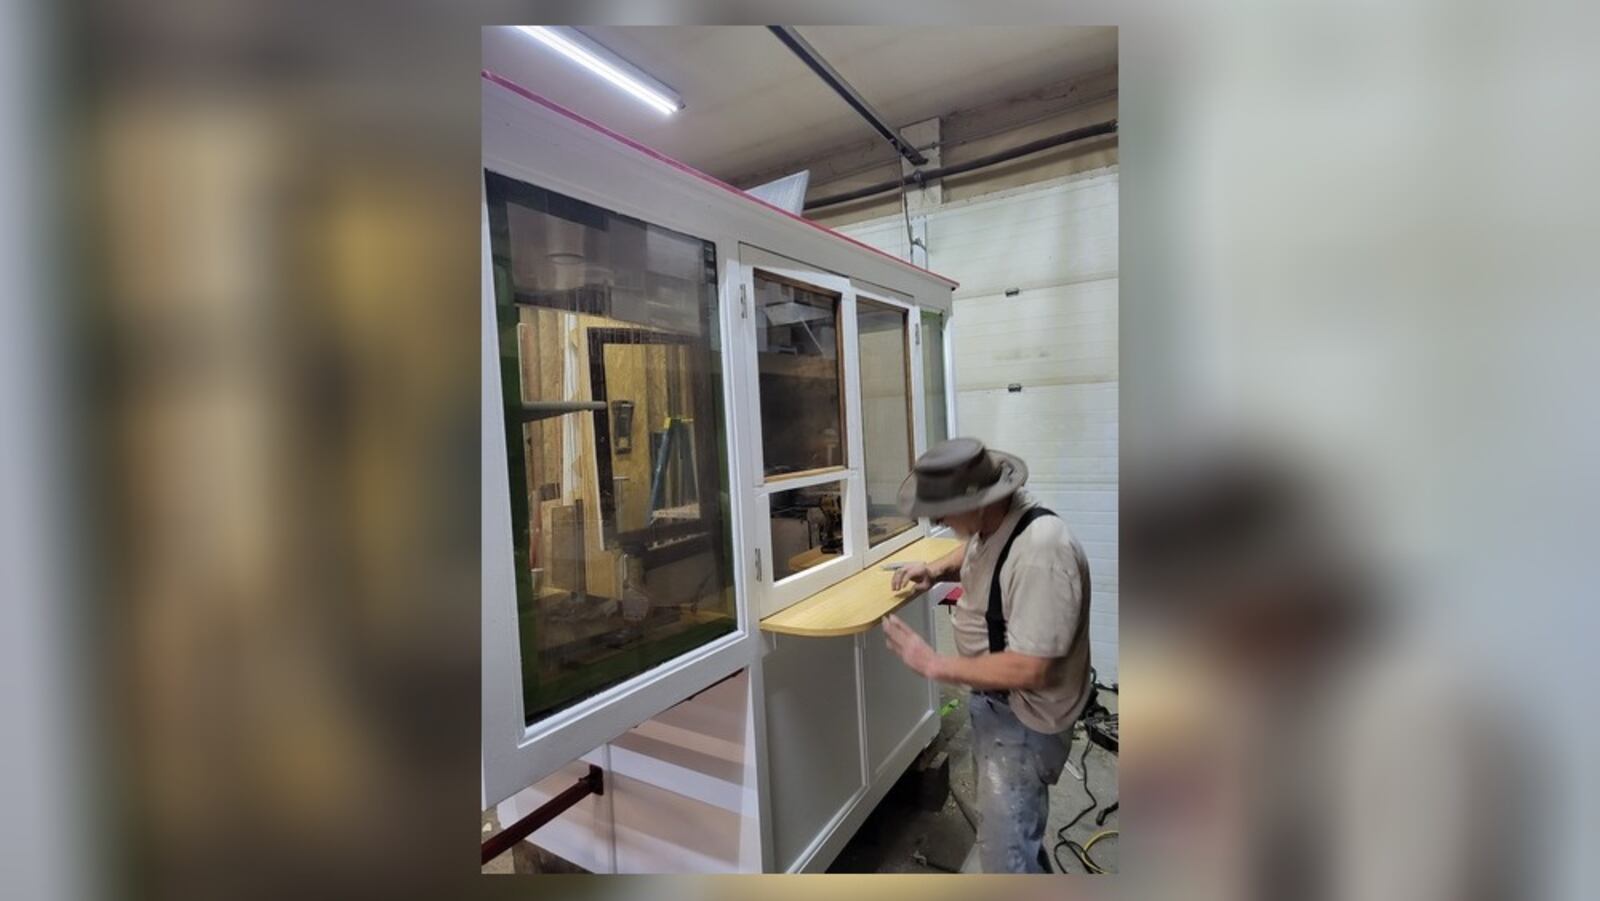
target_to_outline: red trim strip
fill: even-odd
[[[908,262],[818,223],[762,200],[701,171],[674,159],[580,115],[485,68],[481,73],[482,78],[638,151],[658,161],[731,193],[742,199],[819,230],[832,237],[872,252],[906,268],[931,276],[956,288],[960,283],[945,276]]]

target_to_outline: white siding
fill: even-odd
[[[1118,173],[1112,168],[939,208],[911,218],[916,229],[926,228],[930,268],[959,281],[952,324],[958,434],[972,435],[1023,457],[1030,466],[1030,489],[1048,506],[1063,515],[1089,555],[1094,586],[1090,631],[1094,663],[1104,681],[1117,681],[1118,581]],[[906,248],[905,221],[899,216],[846,226],[841,232],[902,256]]]

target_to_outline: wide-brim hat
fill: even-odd
[[[1026,464],[1017,456],[985,447],[982,442],[972,438],[955,438],[939,444],[921,456],[899,489],[898,506],[904,514],[934,518],[973,510],[1007,497],[1024,485],[1028,476]]]

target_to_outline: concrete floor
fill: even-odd
[[[912,785],[897,785],[873,811],[828,870],[837,873],[923,873],[945,871],[978,873],[972,827],[953,797],[935,812],[919,808]],[[942,690],[945,702],[959,698],[959,705],[945,716],[932,748],[946,750],[950,759],[951,790],[973,808],[975,774],[972,761],[970,720],[966,707],[966,690],[947,686]],[[1097,813],[1117,800],[1117,757],[1092,744],[1087,758],[1088,785],[1101,807],[1083,816],[1065,835],[1081,845],[1100,830],[1117,828],[1120,810],[1098,827],[1095,822]],[[1080,736],[1074,743],[1068,769],[1051,791],[1046,843],[1047,854],[1054,848],[1059,830],[1090,802],[1076,769],[1086,740]],[[1109,872],[1118,872],[1118,837],[1109,837],[1094,845],[1093,859]],[[955,653],[946,610],[936,610],[936,646],[941,653]],[[1069,873],[1084,873],[1083,867],[1069,849],[1061,847],[1052,866]],[[1099,700],[1115,713],[1118,695],[1103,692]],[[917,861],[918,851],[926,864]]]
[[[976,859],[974,829],[954,798],[947,799],[941,810],[927,811],[918,806],[913,787],[897,785],[868,817],[828,870],[835,873],[922,873],[944,871],[980,873]],[[1115,802],[1117,795],[1116,756],[1092,745],[1087,760],[1090,787],[1101,806],[1082,817],[1065,835],[1082,845],[1100,829],[1116,829],[1121,812],[1113,813],[1101,828],[1095,822],[1097,812]],[[936,748],[942,747],[951,757],[951,790],[974,808],[974,778],[970,747],[970,727],[963,705],[946,716]],[[1047,853],[1055,847],[1059,830],[1090,802],[1078,776],[1074,775],[1083,746],[1081,737],[1074,747],[1070,768],[1051,791],[1046,846]],[[1095,861],[1109,872],[1118,871],[1117,836],[1099,842],[1092,851]],[[1069,874],[1086,872],[1071,851],[1062,846],[1052,866]],[[960,690],[949,690],[945,698],[960,697]]]
[[[828,870],[835,873],[879,873],[980,872],[976,859],[973,828],[952,796],[935,812],[920,808],[912,778],[906,777],[891,790],[868,817]],[[959,704],[944,717],[932,748],[949,754],[951,790],[973,808],[975,774],[971,754],[971,727],[966,705],[966,689],[943,687],[943,701],[957,700]],[[1051,791],[1046,843],[1047,854],[1056,846],[1058,830],[1089,803],[1077,768],[1085,739],[1080,736],[1074,743],[1068,768]],[[483,868],[484,873],[582,872],[525,841],[511,854],[503,855]],[[1092,744],[1087,758],[1088,784],[1102,810],[1117,800],[1117,757]],[[1085,815],[1066,835],[1081,845],[1100,830],[1117,828],[1120,812],[1110,816],[1102,827],[1095,824],[1097,809]],[[1118,837],[1108,837],[1093,848],[1094,860],[1109,872],[1118,872]],[[942,653],[955,653],[946,610],[935,610],[936,646]],[[1059,871],[1080,874],[1085,870],[1069,849],[1061,847],[1051,863]],[[1115,712],[1119,700],[1116,694],[1102,693],[1100,702]],[[492,810],[484,812],[485,832],[499,829]]]

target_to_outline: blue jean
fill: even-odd
[[[1056,784],[1068,758],[1071,732],[1048,734],[1035,731],[1019,721],[1005,700],[973,691],[970,704],[979,821],[977,841],[980,864],[985,873],[1046,873],[1043,842],[1048,814],[1048,786]]]

